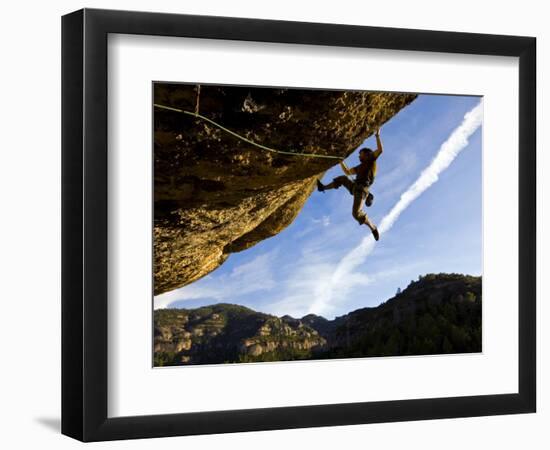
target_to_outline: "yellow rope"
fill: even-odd
[[[158,104],[154,104],[154,107],[179,113],[182,113],[194,117],[199,118],[215,126],[229,134],[241,140],[259,148],[270,152],[287,155],[329,159],[344,160],[344,158],[337,156],[308,153],[304,153],[291,151],[284,151],[271,148],[255,142],[228,129],[214,121],[196,112],[192,112]]]

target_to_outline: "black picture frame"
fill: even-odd
[[[83,441],[91,441],[356,424],[536,412],[536,76],[536,38],[526,37],[264,20],[86,9],[63,16],[62,21],[62,433]],[[285,407],[107,418],[108,385],[107,378],[107,236],[107,37],[110,33],[201,38],[453,53],[512,56],[519,57],[519,291],[509,293],[518,296],[519,320],[519,393],[460,397]]]

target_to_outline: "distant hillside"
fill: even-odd
[[[179,309],[155,310],[155,336],[154,341],[155,365],[204,364],[231,362],[241,362],[265,360],[285,360],[310,358],[313,351],[326,345],[326,341],[317,331],[298,320],[287,317],[285,319],[254,311],[242,306],[226,304],[218,304],[191,310]]]
[[[359,309],[334,320],[329,340],[329,348],[325,357],[350,357],[373,356],[408,355],[481,352],[481,330],[482,286],[481,277],[476,277],[453,274],[429,274],[412,283],[401,293],[377,307]]]
[[[194,309],[170,309],[156,310],[154,316],[154,352],[155,366],[314,359],[481,352],[481,338],[482,278],[455,274],[428,274],[411,283],[405,290],[377,307],[360,309],[332,320],[311,314],[298,319],[288,316],[278,317],[254,311],[240,305],[220,304]]]

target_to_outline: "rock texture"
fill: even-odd
[[[231,253],[244,250],[278,233],[292,222],[313,190],[316,178],[338,161],[332,160],[280,155],[261,150],[231,136],[202,120],[170,111],[155,109],[154,122],[154,291],[158,294],[189,284],[207,274],[222,264]],[[381,125],[416,98],[408,94],[212,86],[202,85],[199,98],[200,113],[249,139],[272,148],[310,153],[347,156]],[[154,103],[194,111],[197,100],[197,87],[190,85],[157,83],[154,87]]]
[[[481,352],[481,321],[482,299],[481,278],[456,274],[428,274],[411,283],[403,292],[374,308],[362,308],[331,320],[311,314],[298,319],[286,315],[280,318],[237,305],[221,304],[194,309],[168,309],[155,311],[155,332],[154,345],[156,366],[169,365],[204,364],[337,358]]]

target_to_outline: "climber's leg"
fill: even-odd
[[[376,227],[370,220],[366,214],[362,209],[363,203],[365,199],[368,195],[368,191],[360,186],[356,186],[353,193],[354,199],[353,203],[352,212],[353,217],[357,220],[360,225],[365,224],[369,227],[376,241],[379,239],[379,235],[378,231]]]
[[[329,189],[337,189],[341,186],[345,186],[350,193],[352,193],[353,183],[350,179],[345,176],[339,176],[334,178],[332,182],[328,184],[324,185],[318,180],[317,183],[318,190],[322,192],[323,191]]]
[[[364,191],[361,189],[356,189],[353,193],[353,197],[354,197],[353,201],[352,212],[353,217],[357,220],[360,225],[365,224],[367,217],[365,213],[362,209],[363,204],[365,197]]]

